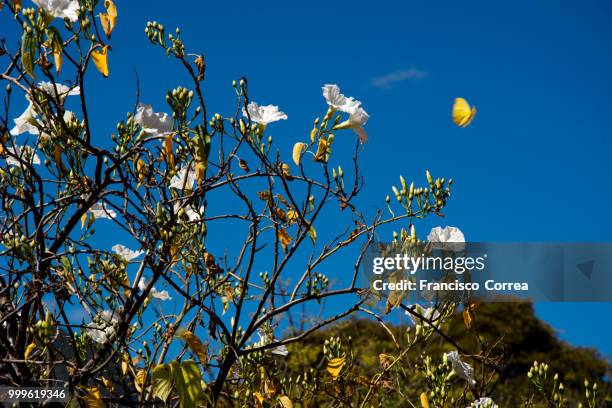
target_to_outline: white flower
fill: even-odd
[[[143,251],[135,251],[128,248],[120,244],[117,244],[112,247],[113,251],[118,255],[127,261],[130,261],[140,256],[145,252]]]
[[[284,113],[280,111],[278,106],[271,105],[261,106],[254,102],[250,102],[247,106],[246,111],[243,107],[243,115],[246,117],[250,116],[251,121],[258,123],[264,126],[276,121],[288,119],[288,116]]]
[[[367,142],[368,136],[363,126],[368,122],[369,116],[365,110],[360,106],[353,105],[349,107],[349,117],[348,121],[351,129],[356,133],[360,141],[363,143]]]
[[[30,102],[25,111],[18,117],[14,119],[15,126],[11,129],[10,133],[13,135],[17,135],[28,132],[35,135],[39,134],[39,130],[33,123],[38,123],[35,118],[34,106]]]
[[[474,386],[476,383],[474,376],[474,370],[472,366],[462,361],[457,351],[453,351],[445,354],[451,364],[453,371],[461,378],[467,381],[470,386]]]
[[[462,251],[465,247],[465,239],[464,235],[461,230],[455,227],[446,226],[445,229],[439,226],[432,229],[427,237],[429,242],[446,244],[444,243],[460,243],[457,245],[451,245],[452,249],[456,251]]]
[[[66,96],[74,96],[80,94],[80,87],[78,86],[71,88],[69,86],[59,83],[54,84],[50,82],[42,82],[38,84],[38,88],[48,94],[55,98],[59,96],[60,101],[64,100]]]
[[[31,165],[39,165],[41,162],[39,157],[33,150],[30,146],[15,146],[13,147],[8,147],[4,150],[10,155],[6,157],[6,161],[7,165],[12,166],[20,166],[21,164],[20,160]]]
[[[327,84],[322,87],[324,97],[329,106],[344,112],[348,112],[351,107],[356,104],[359,106],[360,102],[355,100],[351,97],[347,97],[340,92],[340,88],[335,84]]]
[[[159,291],[154,287],[153,286],[149,292],[149,296],[157,299],[163,301],[172,299],[169,295],[168,291],[167,290]],[[142,291],[146,289],[147,285],[145,279],[141,277],[138,283],[138,288]]]
[[[432,305],[432,307],[424,308],[421,305],[417,304],[408,306],[408,307],[412,309],[430,322],[437,326],[441,323],[440,314]],[[429,326],[429,324],[418,317],[411,314],[410,312],[406,311],[406,315],[408,315],[414,324],[424,324]]]
[[[193,206],[185,206],[184,209],[185,214],[187,217],[189,222],[193,222],[200,221],[201,219],[201,215],[204,211],[204,207],[202,206],[200,207],[198,211],[197,212]],[[177,202],[175,202],[173,206],[173,207],[175,214],[178,214],[179,209],[181,208],[181,203]]]
[[[112,219],[116,218],[117,214],[116,213],[113,209],[107,207],[105,203],[95,203],[90,209],[89,211],[98,219],[106,218],[107,219]]]
[[[498,408],[498,405],[494,403],[494,402],[491,398],[485,397],[481,397],[480,399],[474,402],[471,406],[466,408]]]
[[[260,340],[254,344],[254,347],[262,347],[268,344],[279,341],[276,339],[271,339],[264,331],[260,329],[258,333]],[[271,353],[285,357],[289,354],[288,350],[286,345],[280,345],[270,350]]]
[[[328,84],[322,87],[324,97],[329,106],[349,114],[349,119],[346,121],[335,126],[334,129],[353,129],[362,143],[364,143],[369,139],[364,127],[370,117],[365,110],[361,107],[361,102],[351,97],[347,97],[340,93],[340,90],[338,86],[334,84]]]
[[[159,113],[154,112],[151,105],[139,104],[134,117],[134,122],[141,126],[145,132],[156,135],[161,135],[169,133],[171,131],[172,123],[171,117],[165,112]]]
[[[115,326],[118,320],[111,311],[105,310],[99,314],[96,318],[94,322],[88,323],[86,331],[87,335],[93,340],[98,343],[103,344],[110,340],[114,336],[115,332]]]
[[[170,181],[169,187],[181,190],[184,189],[188,190],[192,190],[197,180],[196,172],[193,165],[189,166],[184,166]]]
[[[66,18],[73,22],[78,21],[78,13],[80,8],[77,0],[33,0],[34,3],[41,8],[43,8],[47,14],[57,18]]]
[[[40,134],[38,127],[41,126],[36,116],[35,108],[30,95],[25,95],[29,103],[25,111],[18,117],[14,119],[15,126],[11,129],[10,134],[15,135],[19,135],[27,132],[36,135]],[[61,103],[67,96],[80,95],[80,87],[71,88],[66,85],[58,83],[54,84],[50,82],[42,82],[38,84],[38,88],[53,98],[59,98]],[[66,115],[64,115],[64,120],[66,120]]]

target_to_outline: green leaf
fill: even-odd
[[[34,72],[35,45],[32,32],[29,30],[24,30],[22,37],[21,52],[21,61],[23,69],[27,73],[35,79]]]
[[[165,402],[171,394],[173,387],[174,373],[178,367],[178,362],[172,361],[171,363],[158,365],[152,369],[152,389],[153,395]]]
[[[192,360],[184,360],[181,364],[179,369],[174,371],[174,377],[177,390],[179,395],[181,408],[195,408],[198,402],[201,398],[202,391],[201,374],[196,362]]]

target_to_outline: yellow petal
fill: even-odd
[[[345,365],[346,360],[345,356],[337,358],[334,358],[328,361],[327,368],[328,373],[331,375],[333,380],[336,380],[339,376],[341,371]]]
[[[84,389],[86,392],[86,396],[83,398],[85,402],[87,408],[104,408],[104,405],[102,401],[101,396],[100,390],[96,387],[85,387]]]
[[[294,145],[292,153],[292,158],[295,164],[299,166],[302,154],[302,151],[306,148],[307,144],[300,142],[299,142]]]
[[[92,52],[91,56],[94,63],[96,67],[99,71],[104,77],[108,77],[109,73],[108,66],[108,61],[107,54],[108,46],[104,46],[101,50],[96,50]]]

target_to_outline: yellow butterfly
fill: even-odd
[[[463,98],[456,98],[453,106],[452,113],[452,117],[453,121],[457,126],[462,127],[467,127],[471,123],[475,116],[477,111],[475,107],[470,107],[467,101]]]

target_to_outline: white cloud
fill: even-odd
[[[374,78],[371,81],[371,85],[375,87],[381,88],[388,89],[392,88],[396,83],[405,81],[410,80],[419,80],[428,77],[429,72],[412,67],[408,69],[402,69],[391,72],[391,73]]]

